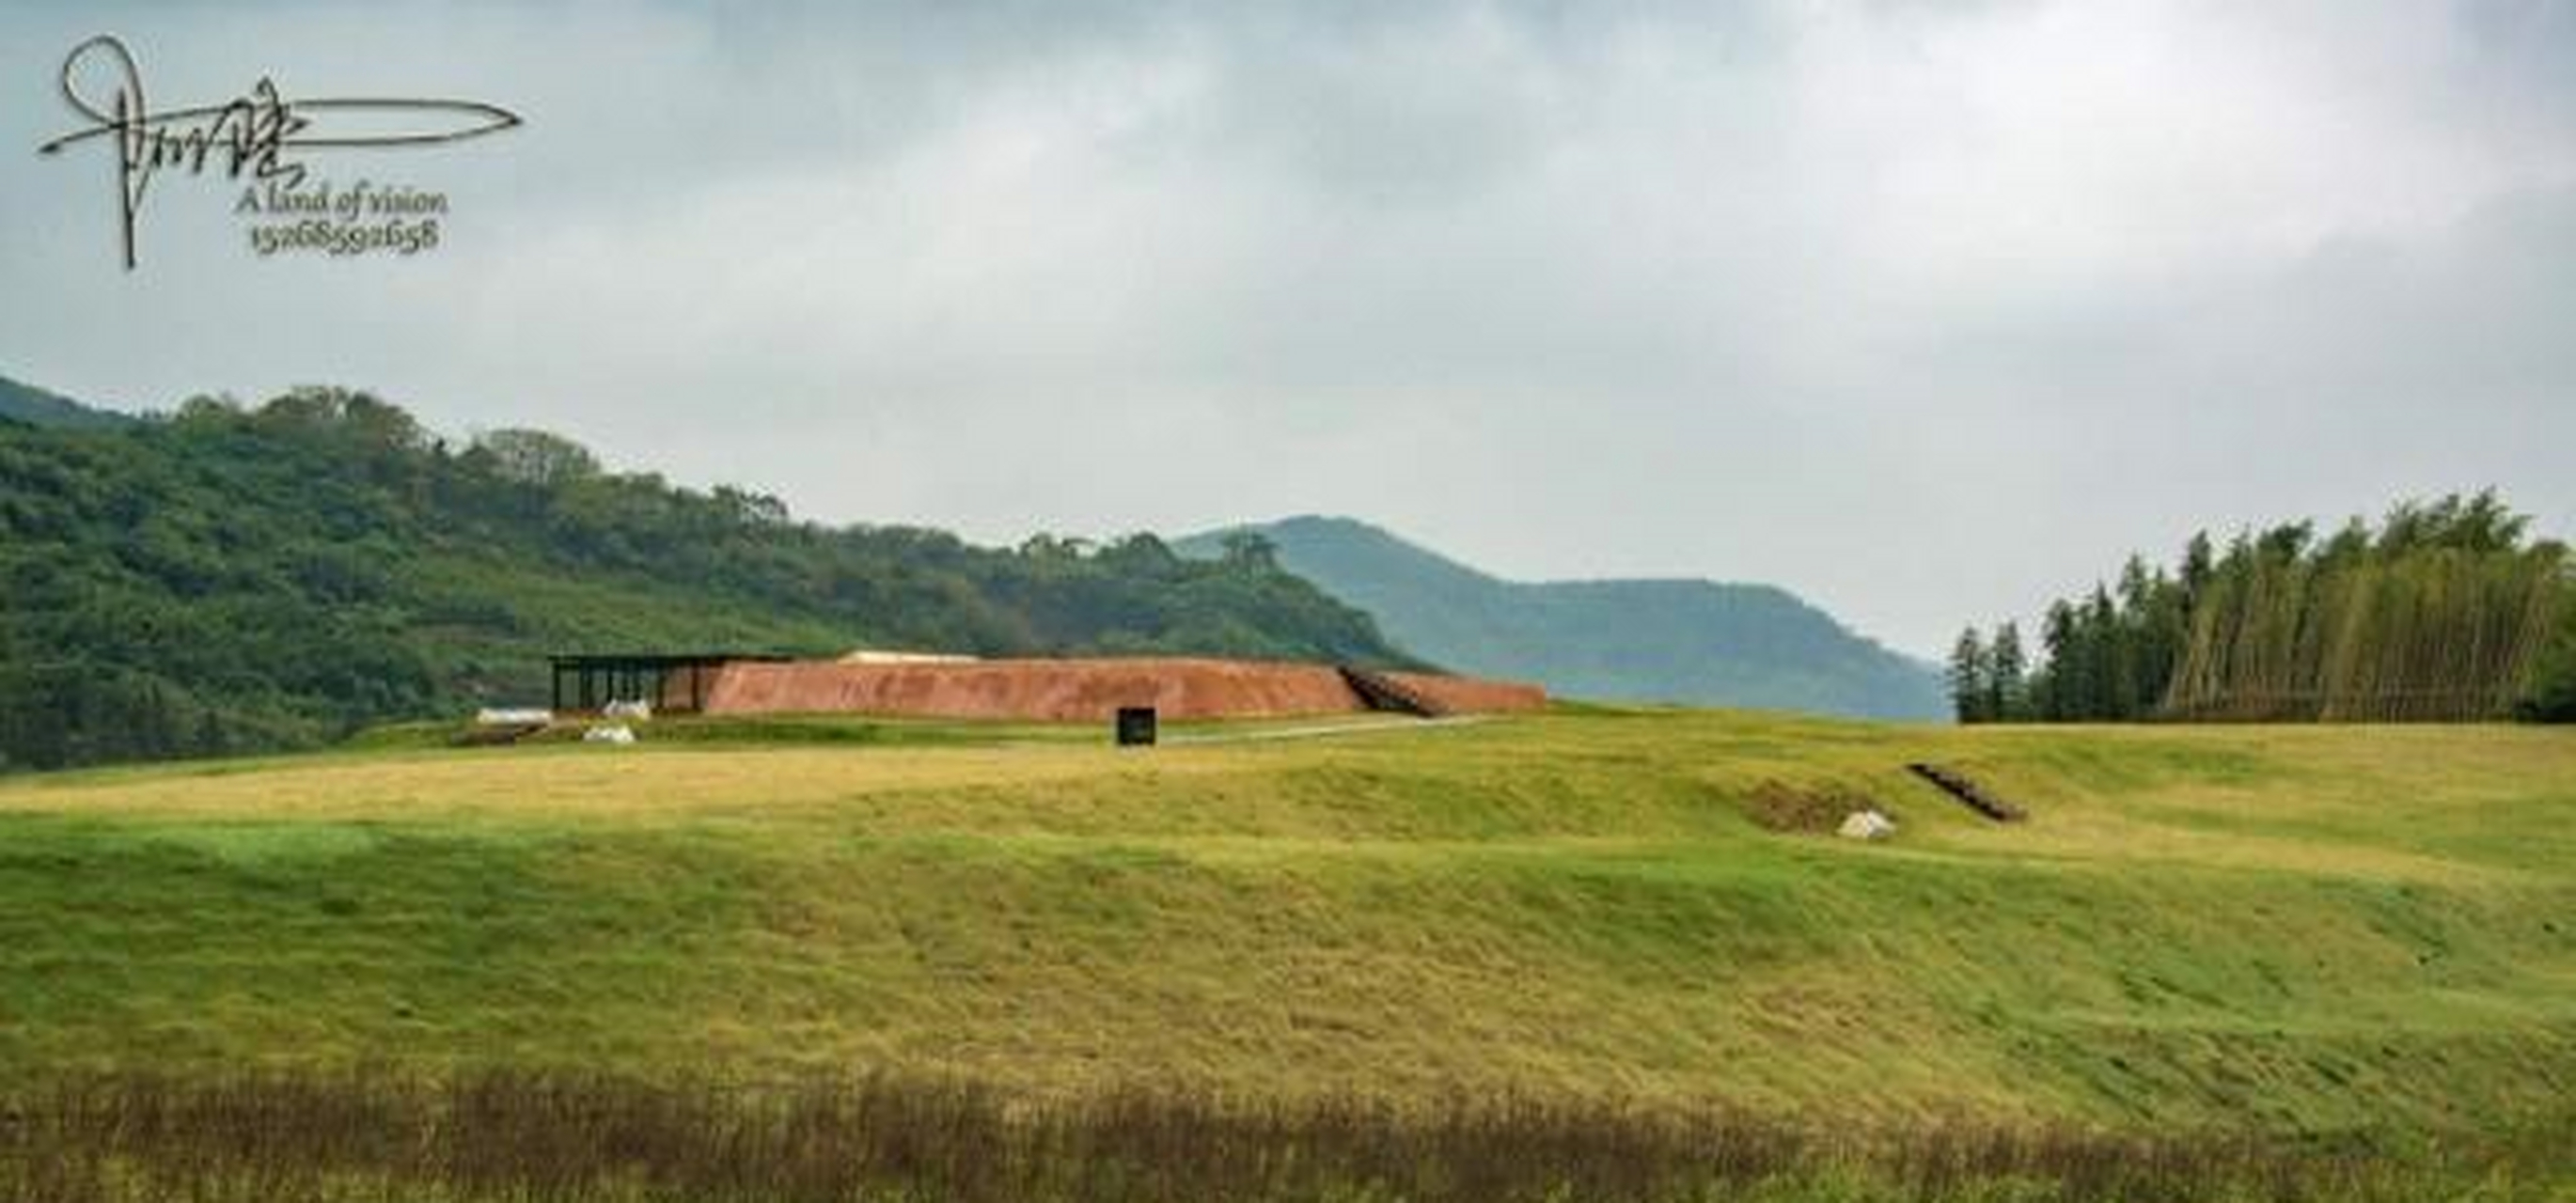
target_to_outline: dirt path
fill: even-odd
[[[1164,745],[1203,745],[1320,738],[1334,736],[1471,726],[1493,721],[1493,715],[1458,715],[1431,719],[1405,718],[1365,722],[1322,724],[1244,732],[1173,735],[1160,740]]]

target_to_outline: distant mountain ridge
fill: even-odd
[[[12,419],[36,426],[69,429],[101,429],[121,425],[132,420],[125,415],[86,406],[47,390],[0,376],[0,419]]]
[[[1783,709],[1874,718],[1925,719],[1946,717],[1947,702],[1936,670],[1855,634],[1825,613],[1777,586],[1679,579],[1518,582],[1500,579],[1354,519],[1309,516],[1206,532],[1174,543],[1184,555],[1216,556],[1230,535],[1252,533],[1271,543],[1282,566],[1373,616],[1398,647],[1454,670],[1535,681],[1566,697]]]

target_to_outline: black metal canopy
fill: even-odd
[[[731,662],[784,662],[793,658],[779,654],[732,651],[664,652],[560,653],[550,656],[553,710],[595,711],[614,701],[650,701],[659,710],[703,710],[707,685],[714,671]],[[685,685],[686,695],[674,694],[673,684]]]

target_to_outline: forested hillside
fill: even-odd
[[[1777,586],[1686,579],[1523,582],[1498,579],[1357,520],[1309,516],[1178,540],[1184,554],[1218,556],[1230,537],[1250,535],[1273,548],[1284,566],[1374,615],[1397,644],[1459,671],[1532,680],[1570,697],[1781,709],[1874,718],[1932,718],[1943,713],[1939,678],[1933,670],[1851,632],[1830,616]]]
[[[726,488],[692,492],[648,474],[611,474],[578,445],[542,432],[500,431],[458,446],[435,437],[401,409],[361,393],[311,388],[251,409],[201,399],[172,416],[90,428],[44,428],[0,418],[0,768],[35,768],[312,745],[371,722],[544,697],[545,651],[671,648],[833,653],[859,644],[978,653],[1165,651],[1402,664],[1368,618],[1260,559],[1187,562],[1146,534],[1103,545],[1041,537],[1013,550],[978,548],[937,530],[825,527],[795,520],[776,499]]]
[[[13,420],[40,426],[95,429],[112,427],[133,420],[123,415],[82,405],[45,389],[0,377],[0,420]]]
[[[2205,533],[2194,537],[2170,571],[2132,556],[2117,583],[2049,606],[2034,650],[2013,623],[1963,633],[1950,666],[1954,705],[1962,721],[2111,721],[2144,719],[2282,721],[2459,721],[2508,717],[2561,720],[2576,716],[2576,594],[2567,547],[2531,536],[2528,519],[2483,493],[2399,506],[2375,527],[2356,518],[2321,540],[2313,523],[2296,522],[2239,534],[2220,552]]]

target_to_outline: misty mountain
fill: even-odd
[[[1949,712],[1937,671],[1851,632],[1825,613],[1777,586],[1684,579],[1607,580],[1530,583],[1501,580],[1357,520],[1311,516],[1199,534],[1174,544],[1185,555],[1218,556],[1230,534],[1250,533],[1270,541],[1282,566],[1376,617],[1381,629],[1405,650],[1457,671],[1536,681],[1561,696],[1607,700],[1654,701],[1794,710],[1878,718],[1940,718]]]
[[[37,426],[64,429],[103,429],[120,425],[133,420],[124,415],[89,407],[43,389],[0,376],[0,419],[10,419]]]

